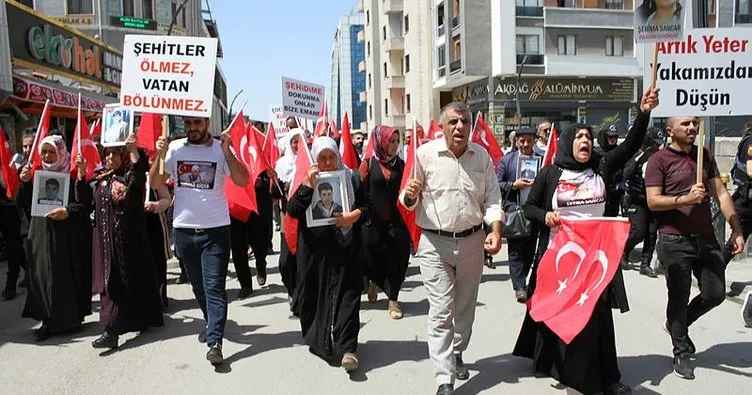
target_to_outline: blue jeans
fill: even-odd
[[[184,264],[195,296],[206,322],[206,341],[208,345],[222,342],[227,316],[227,309],[228,303],[226,289],[226,279],[229,261],[230,249],[230,226],[224,226],[210,229],[175,229],[175,246]]]

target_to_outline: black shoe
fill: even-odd
[[[674,373],[678,376],[685,379],[691,380],[695,378],[694,369],[691,365],[689,357],[674,357],[673,367]]]
[[[631,394],[632,390],[630,387],[622,383],[618,382],[610,385],[604,388],[603,394],[606,395]]]
[[[451,384],[443,384],[438,387],[436,394],[437,395],[453,395],[454,393],[454,386]]]
[[[631,270],[632,268],[630,264],[628,259],[622,259],[620,263],[620,266],[622,270]]]
[[[203,328],[199,334],[198,335],[198,341],[201,343],[206,343],[206,328]]]
[[[657,277],[657,273],[649,266],[642,266],[640,269],[639,273],[646,276],[651,278],[655,278]]]
[[[528,295],[526,291],[527,290],[516,290],[515,293],[515,295],[517,302],[521,303],[525,303],[528,299]]]
[[[176,282],[176,284],[184,284],[189,282],[189,280],[187,274],[183,273],[182,272]]]
[[[696,353],[696,349],[695,345],[689,336],[688,332],[687,335],[687,343],[688,341],[689,351],[690,355],[694,355]],[[670,326],[669,325],[668,321],[665,321],[664,326],[664,331],[671,336]]]
[[[35,335],[36,339],[37,342],[41,342],[46,340],[50,338],[52,336],[52,332],[49,328],[44,325],[43,324],[40,328],[35,331]]]
[[[467,380],[469,377],[469,372],[464,363],[460,354],[455,354],[456,368],[455,375],[456,379],[461,380]]]
[[[266,280],[267,280],[266,276],[257,275],[257,282],[259,286],[263,286],[266,284]]]
[[[752,328],[752,291],[747,293],[744,304],[741,311],[742,317],[747,328]]]
[[[222,347],[220,343],[216,343],[208,347],[209,349],[206,355],[206,359],[213,365],[217,365],[222,363],[223,361]]]
[[[115,335],[111,335],[105,331],[102,335],[92,342],[92,348],[101,348],[114,349],[118,347],[119,336]]]
[[[495,264],[492,256],[486,256],[485,261],[485,266],[491,269],[496,269],[496,265]]]
[[[251,288],[241,288],[241,289],[238,294],[237,299],[240,300],[247,298],[253,293],[253,289]]]

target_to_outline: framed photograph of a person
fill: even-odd
[[[68,173],[52,172],[37,170],[34,174],[34,178],[33,182],[31,216],[43,217],[50,213],[54,209],[67,207],[69,198],[70,180],[70,176]]]
[[[635,23],[635,41],[638,43],[644,43],[674,41],[681,41],[683,37],[683,27],[685,15],[685,7],[691,6],[691,1],[685,0],[635,0],[634,25]]]
[[[322,172],[317,176],[317,180],[313,195],[312,201],[306,213],[307,226],[310,228],[331,225],[335,223],[336,219],[336,214],[340,214],[350,211],[349,203],[346,198],[347,194],[346,187],[346,171],[334,171],[332,172]]]
[[[537,175],[540,165],[540,158],[536,157],[532,157],[528,158],[520,158],[518,162],[517,169],[518,178],[521,178],[529,180],[534,180]]]
[[[124,146],[127,136],[134,131],[134,116],[133,111],[121,108],[119,104],[115,103],[106,105],[103,110],[101,143],[103,147],[120,146]]]

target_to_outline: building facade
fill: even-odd
[[[357,38],[364,34],[363,16],[359,13],[342,17],[335,32],[332,59],[331,90],[329,100],[330,115],[338,124],[342,122],[344,114],[348,113],[352,130],[360,130],[361,124],[366,122],[366,103],[360,100],[360,93],[366,90],[366,76],[365,71],[361,71],[361,66],[365,59],[365,44]]]

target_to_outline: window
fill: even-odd
[[[366,24],[369,25],[370,23],[370,11],[368,10],[366,10]]]
[[[372,120],[373,118],[373,110],[372,105],[370,105],[368,106],[369,120]]]
[[[153,0],[143,0],[142,4],[143,12],[143,18],[146,19],[154,19],[153,4]]]
[[[367,43],[367,56],[370,56],[371,54],[371,45],[369,40]]]
[[[406,106],[407,112],[410,112],[411,110],[411,96],[412,95],[408,94],[406,96]]]
[[[752,1],[748,0],[736,0],[736,5],[735,9],[737,15],[747,15],[751,13],[752,13]]]
[[[404,34],[407,34],[409,31],[409,17],[410,16],[406,15],[404,17]]]
[[[386,62],[383,63],[384,77],[388,77],[388,73],[387,64]]]
[[[406,55],[405,58],[405,72],[409,72],[410,70],[410,55]]]
[[[574,8],[575,6],[575,0],[557,0],[557,6],[560,7],[565,7]]]
[[[384,112],[387,117],[389,114],[389,106],[388,99],[384,99]]]
[[[605,3],[605,8],[607,9],[611,9],[620,10],[624,8],[623,4],[623,0],[606,0]]]
[[[538,7],[542,7],[541,0],[516,0],[516,6]]]
[[[623,36],[607,36],[605,46],[606,44],[605,52],[606,56],[620,56],[618,57],[624,56],[623,47]]]
[[[181,19],[182,23],[181,26],[185,28],[187,27],[187,20],[186,11],[185,7],[184,7],[181,12]]]
[[[540,54],[539,41],[539,35],[516,35],[516,54]]]
[[[438,7],[437,12],[437,20],[438,32],[438,36],[442,36],[444,33],[444,18],[445,20],[444,11],[444,7],[443,3]]]
[[[129,16],[133,17],[135,16],[134,7],[134,0],[123,0],[122,2],[123,16]]]
[[[461,55],[461,42],[460,37],[455,37],[454,40],[454,60],[459,60],[462,58]]]
[[[557,51],[558,55],[565,55],[572,56],[576,55],[576,35],[558,35],[558,49]]]
[[[386,26],[382,26],[382,40],[386,41]]]
[[[92,0],[67,0],[67,14],[93,14]],[[32,3],[32,9],[33,7],[33,1]]]
[[[446,64],[446,47],[442,45],[438,48],[437,55],[437,62],[439,67],[444,67]]]
[[[372,88],[372,78],[371,73],[368,73],[368,85],[369,89]]]
[[[24,5],[32,9],[34,9],[34,0],[20,0],[19,2]]]

